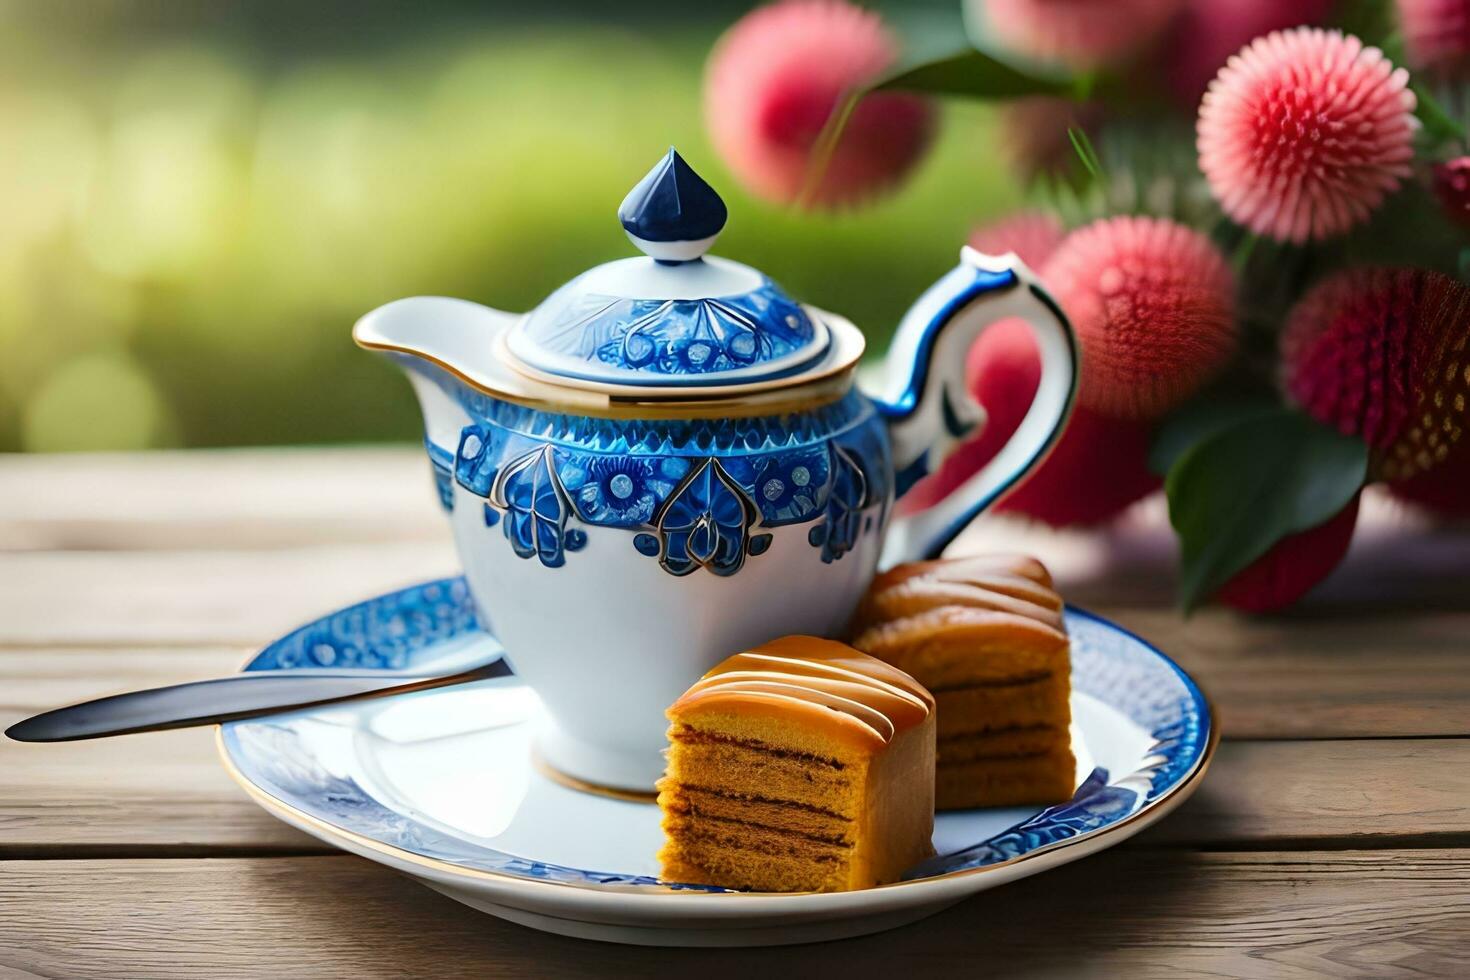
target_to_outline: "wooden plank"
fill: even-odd
[[[215,756],[211,730],[198,729],[60,744],[21,744],[0,737],[0,765],[4,789],[0,796],[0,856],[163,853],[190,854],[222,849],[230,853],[285,853],[327,850],[308,836],[286,826],[252,804],[227,776]],[[0,728],[40,710],[110,693],[215,676],[236,670],[248,651],[244,647],[192,650],[48,650],[0,652]]]
[[[332,543],[440,541],[444,532],[420,449],[410,446],[319,449],[264,449],[38,456],[12,455],[0,459],[0,550],[252,550]],[[956,550],[1017,549],[1034,552],[1050,563],[1072,601],[1093,605],[1170,605],[1176,552],[1162,499],[1154,496],[1107,529],[1058,531],[1015,518],[985,518],[975,524],[956,545]],[[1470,585],[1470,529],[1437,527],[1377,491],[1367,495],[1349,560],[1313,597],[1317,606],[1341,606],[1363,601],[1463,608]]]
[[[1401,736],[1456,736],[1470,734],[1470,672],[1462,668],[1470,651],[1470,609],[1410,611],[1359,606],[1327,615],[1307,611],[1292,617],[1246,618],[1225,610],[1206,610],[1186,620],[1166,608],[1104,606],[1097,610],[1158,645],[1199,679],[1217,705],[1228,738]],[[326,546],[292,550],[215,552],[0,553],[0,645],[35,651],[48,646],[220,646],[257,647],[330,609],[400,586],[455,571],[455,558],[448,541]]]
[[[0,645],[261,645],[295,627],[342,606],[419,581],[456,573],[458,565],[445,527],[442,539],[428,542],[384,542],[251,551],[0,552]]]
[[[194,854],[210,847],[228,853],[257,850],[290,852],[318,846],[258,810],[220,769],[209,730],[188,730],[64,744],[26,745],[0,739],[0,773],[4,773],[5,792],[0,794],[0,856],[66,855],[81,847],[94,854],[154,852]],[[1226,742],[1197,796],[1146,838],[1166,845],[1274,847],[1285,841],[1305,840],[1342,846],[1391,846],[1396,839],[1470,841],[1470,739]],[[0,726],[49,707],[117,690],[209,677],[234,669],[243,651],[233,646],[198,650],[0,650]]]
[[[423,451],[410,446],[338,448],[205,450],[116,454],[9,455],[0,459],[0,548],[7,550],[217,549],[298,547],[310,543],[433,539],[441,534],[443,525]]]
[[[1252,739],[1429,736],[1462,736],[1470,733],[1470,607],[1455,611],[1411,611],[1346,608],[1327,615],[1307,613],[1289,617],[1245,617],[1223,610],[1206,610],[1186,619],[1169,610],[1105,607],[1099,611],[1158,646],[1199,680],[1217,708],[1226,737]]]
[[[1411,977],[1462,976],[1470,940],[1470,852],[1455,850],[1352,852],[1107,854],[982,894],[927,920],[892,932],[830,944],[765,949],[681,950],[599,944],[546,935],[472,911],[403,877],[354,858],[29,862],[0,864],[0,967],[22,976],[195,978],[438,977],[665,975],[821,975],[838,963],[863,963],[866,975],[998,975],[1166,978],[1197,976],[1289,979],[1332,975]]]
[[[1140,843],[1217,847],[1225,846],[1286,847],[1294,844],[1340,847],[1390,846],[1393,840],[1470,847],[1470,739],[1380,739],[1292,742],[1228,742],[1220,745],[1215,763],[1194,796],[1174,814],[1139,837]]]

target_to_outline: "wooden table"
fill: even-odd
[[[1144,507],[1107,535],[1049,534],[1008,522],[984,522],[960,544],[1030,548],[1052,564],[1067,595],[1157,642],[1199,677],[1216,702],[1226,739],[1199,794],[1161,825],[1101,856],[979,896],[927,921],[890,933],[823,946],[710,952],[619,947],[544,935],[468,910],[382,867],[331,850],[262,813],[222,773],[207,729],[62,745],[0,744],[0,977],[245,977],[566,976],[624,971],[685,975],[800,975],[840,964],[886,971],[1044,976],[1470,976],[1470,530],[1430,529],[1375,497],[1346,566],[1306,605],[1287,617],[1250,619],[1211,609],[1184,621],[1170,606],[1172,547],[1157,507]],[[456,568],[420,455],[406,448],[0,459],[0,726],[37,710],[102,693],[227,673],[267,640],[334,606]]]

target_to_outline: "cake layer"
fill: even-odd
[[[1022,580],[1054,594],[1053,580],[1045,566],[1034,557],[1017,554],[998,553],[957,558],[910,562],[897,565],[876,575],[869,590],[875,593],[897,584],[919,577],[937,578],[954,581],[976,582],[999,577],[1010,583]],[[1021,594],[1027,592],[1022,586],[1012,586]]]
[[[770,745],[676,725],[670,731],[671,748],[665,778],[660,783],[660,791],[689,783],[729,794],[776,799],[807,804],[845,818],[853,818],[860,808],[861,787],[855,784],[849,764],[802,753],[786,751]]]
[[[1076,762],[1068,746],[1044,753],[1000,759],[988,759],[939,765],[936,775],[936,808],[945,810],[966,808],[1059,803],[1071,798],[1076,786]]]
[[[686,816],[670,813],[665,815],[662,825],[668,838],[685,844],[693,841],[717,843],[721,848],[735,848],[806,860],[833,860],[846,862],[853,846],[849,841],[823,839],[818,835],[782,830],[735,821],[718,820],[705,816]]]
[[[852,845],[855,828],[851,819],[813,805],[761,796],[743,796],[689,784],[665,785],[660,794],[659,801],[665,812],[698,819],[704,818],[731,823],[743,823],[772,830],[783,831],[835,844]]]
[[[1035,618],[1060,629],[1063,604],[1045,567],[1034,558],[1012,555],[997,555],[901,564],[876,576],[854,620],[851,632],[858,633],[872,625],[902,618],[948,604],[1010,612]]]
[[[1032,617],[961,606],[947,606],[873,626],[855,638],[854,645],[910,674],[934,691],[974,684],[1069,672],[1068,639],[1063,632]]]
[[[838,891],[847,888],[847,866],[838,859],[806,858],[764,853],[737,847],[727,847],[709,840],[669,839],[659,854],[661,877],[666,881],[692,883],[718,883],[723,887],[774,892]]]
[[[785,637],[727,658],[693,684],[667,711],[671,720],[740,737],[762,737],[769,744],[831,759],[879,753],[901,733],[923,725],[930,717],[934,703],[927,690],[904,672],[841,643],[810,636]]]
[[[935,692],[937,733],[941,740],[956,735],[1042,724],[1065,728],[1070,724],[1069,678],[1059,673],[1050,673],[1038,678],[1016,682],[1000,681],[950,688]]]
[[[975,761],[1030,756],[1068,748],[1070,744],[1070,733],[1068,729],[1047,725],[1021,726],[982,733],[968,734],[938,739],[936,757],[938,766]]]

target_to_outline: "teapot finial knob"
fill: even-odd
[[[693,170],[671,146],[669,151],[627,195],[619,208],[619,218],[628,236],[643,252],[661,263],[676,264],[699,259],[710,247],[726,223],[728,212],[725,204],[716,191]]]

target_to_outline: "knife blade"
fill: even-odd
[[[513,672],[499,653],[493,658],[447,674],[415,675],[397,671],[354,669],[266,670],[113,695],[44,712],[11,725],[4,733],[11,739],[24,742],[61,742],[223,723],[339,703],[389,696],[509,676]]]

